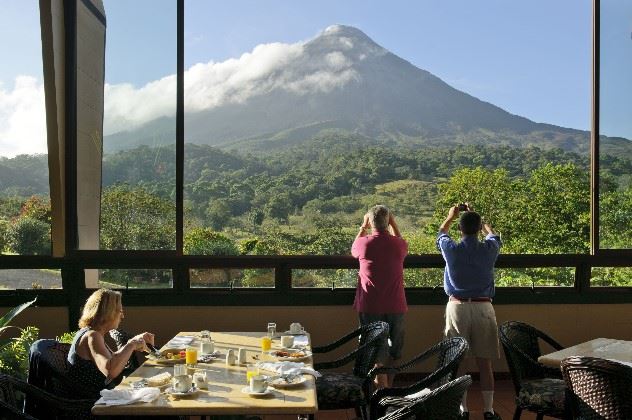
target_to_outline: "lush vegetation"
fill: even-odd
[[[450,204],[467,200],[502,234],[505,253],[587,253],[589,248],[589,158],[557,149],[467,146],[447,147],[403,147],[347,134],[329,133],[296,146],[254,154],[191,144],[185,146],[185,253],[205,255],[286,254],[346,255],[365,210],[379,202],[392,208],[413,253],[435,253],[434,235]],[[175,243],[175,149],[141,147],[104,158],[100,247],[104,249],[174,249]],[[629,247],[632,230],[632,162],[623,156],[602,156],[601,239],[603,247]],[[47,253],[45,249],[28,235],[43,235],[41,223],[50,222],[45,200],[10,194],[7,188],[0,202],[0,246],[17,253]],[[200,270],[192,273],[192,285],[272,286],[273,280],[270,270]],[[573,284],[573,269],[564,268],[499,271],[501,285]],[[294,285],[323,287],[355,285],[354,270],[295,271]],[[440,270],[407,270],[406,281],[411,286],[436,286],[441,284]],[[142,274],[118,270],[104,273],[109,282],[142,284]],[[630,275],[622,274],[595,275],[609,284],[631,284]],[[146,273],[147,284],[160,285],[171,280],[162,272]],[[32,249],[19,248],[20,241],[31,243]]]

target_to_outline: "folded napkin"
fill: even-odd
[[[165,345],[165,347],[170,348],[180,348],[186,346],[192,342],[195,338],[196,337],[190,336],[177,336],[173,338]]]
[[[133,390],[121,389],[117,389],[109,390],[105,389],[100,392],[101,398],[95,404],[116,405],[125,405],[137,402],[150,402],[156,399],[160,394],[160,390],[157,388],[147,387]]]
[[[309,343],[308,338],[306,335],[296,335],[298,336],[294,336],[294,340],[293,347],[304,347],[308,346]]]
[[[283,375],[306,374],[310,374],[316,377],[322,376],[319,372],[310,367],[306,367],[304,363],[300,362],[295,362],[286,361],[282,362],[260,362],[256,365],[261,369],[276,372]]]

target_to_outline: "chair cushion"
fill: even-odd
[[[316,386],[319,409],[336,409],[351,408],[366,404],[366,401],[363,390],[363,379],[350,374],[342,373],[326,372],[323,376],[316,379]]]
[[[566,386],[564,381],[560,379],[546,378],[541,379],[529,380],[521,381],[521,388],[516,400],[516,404],[523,408],[535,411],[544,411],[554,413],[563,413],[565,405],[565,394]]]

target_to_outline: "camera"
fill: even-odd
[[[464,203],[460,203],[459,205],[458,203],[458,210],[461,212],[465,211],[469,211],[468,205]]]

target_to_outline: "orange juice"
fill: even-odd
[[[185,356],[187,365],[195,365],[197,362],[197,348],[193,347],[187,347],[186,350]]]
[[[250,381],[251,377],[259,375],[259,369],[255,368],[254,367],[251,371],[250,367],[249,370],[247,372],[247,383],[250,384]]]
[[[261,348],[263,352],[268,351],[271,349],[272,340],[270,337],[266,336],[265,336],[261,338]]]

